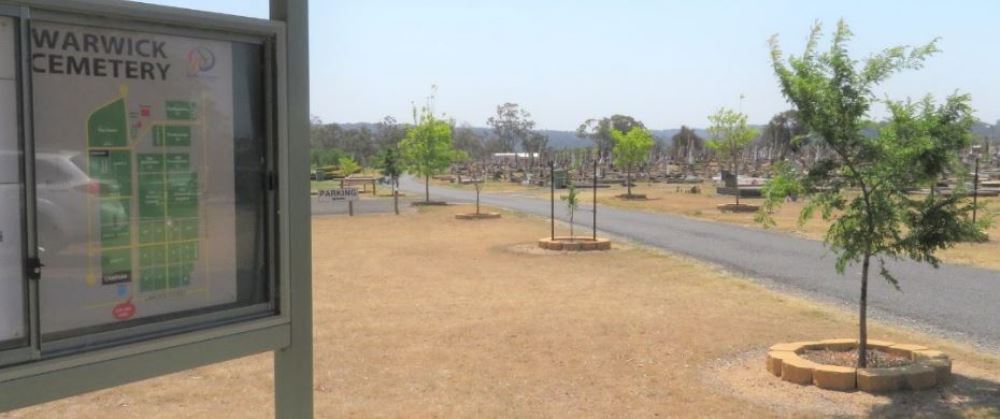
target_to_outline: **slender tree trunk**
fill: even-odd
[[[736,205],[739,206],[740,202],[740,195],[739,174],[738,163],[734,162],[733,167],[733,172],[735,180],[734,184],[735,186]]]
[[[574,213],[576,212],[571,210],[570,215],[570,233],[571,233],[570,237],[571,241],[573,241],[575,237],[574,230]]]
[[[395,214],[399,216],[399,202],[398,198],[399,198],[398,194],[399,184],[398,178],[393,178],[393,190],[394,210]]]
[[[863,368],[867,367],[867,295],[868,281],[870,262],[870,254],[864,256],[862,267],[862,281],[860,299],[859,320],[860,329],[859,333],[858,356],[858,367]]]
[[[476,187],[476,215],[478,216],[480,213],[480,186],[477,182]]]
[[[429,203],[430,202],[429,195],[429,175],[428,175],[426,176],[425,177],[425,202]]]
[[[629,166],[626,171],[627,175],[627,181],[626,179],[627,185],[627,196],[630,198],[632,196],[631,187],[631,166]]]

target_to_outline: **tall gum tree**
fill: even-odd
[[[983,236],[982,228],[967,217],[972,207],[961,200],[960,194],[913,199],[906,193],[910,188],[925,186],[954,170],[959,154],[970,142],[970,128],[974,120],[967,95],[952,95],[938,106],[929,97],[919,101],[878,100],[874,93],[875,88],[897,72],[921,68],[928,57],[938,52],[936,40],[922,46],[888,48],[860,62],[848,56],[847,44],[853,35],[847,24],[839,21],[828,50],[819,51],[821,25],[814,25],[803,55],[785,59],[775,36],[771,41],[772,64],[784,96],[795,106],[800,120],[815,138],[831,151],[803,174],[785,165],[765,188],[766,201],[759,218],[767,225],[773,224],[769,215],[790,191],[804,191],[809,198],[800,215],[801,224],[819,210],[824,218],[832,223],[824,239],[837,256],[835,269],[840,273],[860,262],[859,332],[858,367],[867,367],[867,295],[871,262],[879,262],[879,275],[899,290],[898,281],[887,268],[886,259],[911,259],[939,266],[935,252],[959,242]],[[869,122],[871,104],[883,102],[890,114],[888,120],[878,124]]]

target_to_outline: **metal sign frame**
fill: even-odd
[[[32,17],[75,16],[92,22],[109,21],[119,28],[145,30],[151,25],[184,34],[226,34],[228,38],[266,39],[274,44],[268,57],[273,68],[265,74],[270,92],[266,106],[270,127],[273,132],[274,175],[271,180],[278,193],[269,208],[273,212],[275,239],[271,246],[273,258],[272,311],[270,316],[250,318],[90,351],[64,355],[41,344],[37,314],[38,288],[36,281],[27,280],[29,297],[36,306],[31,320],[31,347],[25,363],[0,368],[0,412],[10,410],[267,351],[275,351],[275,415],[281,418],[304,418],[313,416],[312,383],[311,251],[308,168],[309,152],[308,15],[307,0],[270,0],[271,20],[262,20],[114,0],[0,0],[0,13],[15,11],[20,24],[22,48],[28,48],[27,37]],[[25,126],[22,131],[25,173],[32,173],[33,141],[31,134],[30,94],[23,93],[22,109]],[[26,221],[29,228],[27,247],[35,250],[33,218],[30,213]],[[33,180],[26,175],[26,199],[33,199]],[[22,80],[31,83],[27,65],[22,65]]]

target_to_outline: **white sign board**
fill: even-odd
[[[354,202],[359,200],[359,192],[357,188],[343,188],[341,189],[335,189],[319,190],[317,198],[317,202],[326,202],[347,201]]]
[[[13,19],[0,16],[0,343],[24,336],[23,250],[21,225],[22,199],[19,170],[18,115],[15,44],[15,27]]]
[[[120,322],[229,304],[237,301],[236,220],[234,181],[234,95],[232,43],[212,40],[34,21],[31,35],[34,107],[35,129],[39,236],[45,268],[40,288],[42,333],[59,333],[97,326],[113,327]]]

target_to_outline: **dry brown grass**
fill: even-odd
[[[453,219],[453,214],[468,208],[426,208],[406,216],[327,217],[314,219],[316,409],[318,417],[543,417],[758,416],[829,414],[823,391],[808,393],[783,406],[765,400],[803,388],[766,375],[762,351],[742,369],[754,380],[720,382],[719,360],[734,360],[778,342],[854,336],[854,319],[842,311],[778,294],[695,261],[631,246],[605,253],[565,254],[525,252],[533,241],[548,234],[547,222],[506,212],[503,219],[472,222]],[[1,416],[14,418],[195,417],[234,418],[271,416],[271,355],[261,355],[68,399]],[[958,367],[993,372],[981,383],[997,388],[1000,360],[964,346],[874,324],[872,338],[928,344],[950,352]],[[999,414],[996,398],[975,395],[945,401],[934,391],[915,396],[917,402],[935,404],[946,412]],[[857,411],[907,415],[913,405],[897,405],[890,396],[837,395]]]

